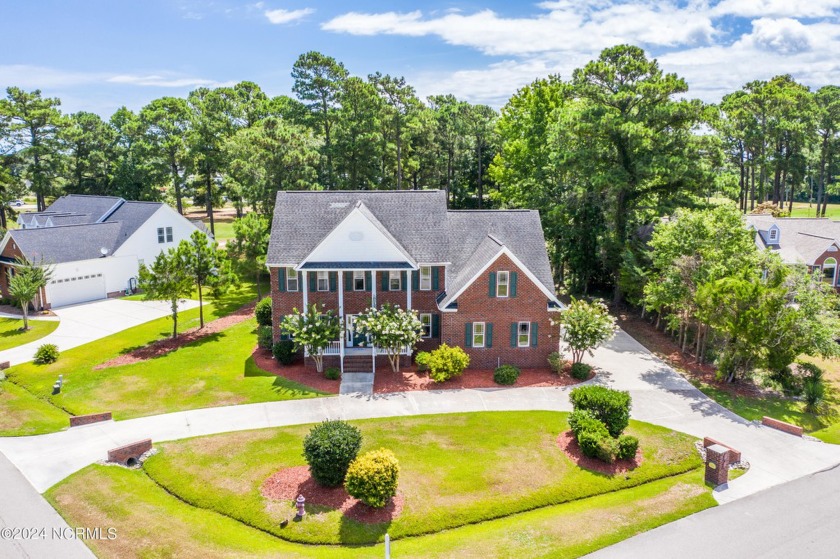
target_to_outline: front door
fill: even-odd
[[[346,347],[361,347],[365,345],[366,340],[366,336],[363,335],[356,332],[355,323],[356,315],[348,315],[346,317]]]

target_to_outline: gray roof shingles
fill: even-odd
[[[837,243],[840,238],[840,222],[825,218],[775,218],[769,215],[746,215],[745,222],[756,230],[755,241],[759,249],[769,249],[777,253],[784,263],[814,265],[815,261],[831,246]],[[769,240],[769,231],[772,225],[776,225],[779,230],[778,239],[774,242]]]

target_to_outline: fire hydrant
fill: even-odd
[[[306,514],[304,506],[305,504],[305,499],[303,495],[299,495],[295,502],[296,502],[297,512],[297,517],[302,518]]]

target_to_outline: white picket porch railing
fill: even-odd
[[[405,346],[401,349],[400,354],[403,355],[409,355],[413,352],[410,346]],[[377,347],[376,350],[378,355],[386,355],[388,352],[386,348]]]

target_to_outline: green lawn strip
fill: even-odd
[[[645,423],[632,422],[628,432],[639,437],[644,455],[643,465],[630,472],[611,477],[579,469],[557,448],[556,436],[567,428],[565,412],[486,412],[364,420],[353,422],[362,430],[365,440],[362,451],[383,447],[393,450],[401,463],[400,490],[406,500],[402,514],[390,524],[363,524],[346,518],[338,512],[311,507],[319,521],[291,524],[282,530],[278,523],[292,513],[291,504],[266,500],[259,491],[264,481],[278,469],[305,464],[301,455],[302,438],[312,426],[302,426],[233,433],[158,444],[160,452],[145,463],[147,473],[169,492],[198,507],[215,511],[291,541],[322,544],[362,544],[381,541],[386,531],[394,538],[425,534],[630,487],[697,468],[702,464],[693,444],[695,438]]]
[[[737,396],[708,385],[703,384],[697,387],[706,395],[721,405],[748,420],[755,420],[759,421],[765,416],[802,426],[806,431],[814,431],[824,428],[825,424],[815,415],[804,410],[804,402],[772,396],[759,397]]]
[[[807,203],[794,203],[792,212],[791,213],[791,217],[815,217],[816,207],[815,203],[809,206]],[[840,217],[840,204],[827,204],[825,217],[830,218],[836,218]]]
[[[22,319],[4,318],[0,318],[0,351],[19,346],[39,339],[53,332],[58,326],[59,322],[54,320],[29,320],[29,325],[30,329],[26,331],[21,330],[23,323]]]
[[[0,386],[0,436],[24,436],[56,431],[69,427],[68,414],[46,401],[35,396],[23,388],[8,381],[1,381]]]
[[[286,559],[382,558],[382,545],[358,547],[311,546],[286,542],[217,513],[191,506],[163,490],[141,471],[92,464],[49,489],[44,495],[71,526],[94,526],[115,527],[118,537],[113,540],[92,540],[87,542],[100,558],[165,557],[282,557]],[[403,559],[446,558],[450,557],[484,559],[577,557],[715,505],[711,492],[703,485],[702,471],[696,470],[632,488],[429,535],[395,541],[392,546],[393,556]],[[309,516],[303,523],[314,521]]]

